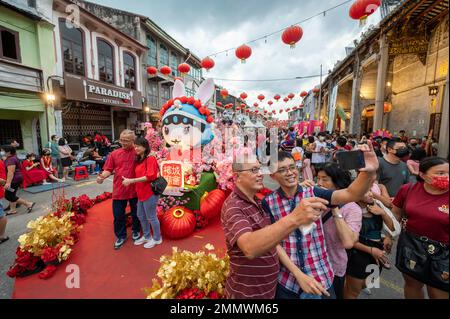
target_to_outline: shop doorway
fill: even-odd
[[[113,115],[114,129],[114,136],[116,140],[118,140],[121,132],[126,129],[127,129],[127,124],[128,112],[126,112],[114,111]]]

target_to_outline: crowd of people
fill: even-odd
[[[430,298],[448,298],[449,190],[449,168],[448,159],[437,157],[437,146],[431,135],[421,139],[406,137],[403,130],[398,137],[381,137],[365,134],[359,139],[354,135],[323,132],[299,135],[293,128],[280,132],[278,161],[270,166],[272,178],[280,187],[261,201],[255,195],[264,187],[261,164],[255,157],[232,165],[236,178],[236,187],[223,206],[221,220],[225,234],[231,269],[226,284],[227,298],[346,299],[357,299],[362,290],[373,287],[381,272],[392,267],[389,255],[394,243],[398,239],[395,265],[404,276],[404,298],[425,298],[424,286]],[[342,170],[337,154],[362,149],[365,160],[365,168],[351,171]]]

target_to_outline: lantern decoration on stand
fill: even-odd
[[[157,75],[158,71],[156,67],[152,66],[150,66],[147,68],[147,72],[150,76],[154,76]]]
[[[262,102],[265,98],[266,97],[262,94],[260,94],[260,96],[259,94],[257,98]]]
[[[300,94],[300,95],[301,98],[305,98],[308,94],[308,92],[304,91],[303,90]]]
[[[248,97],[247,93],[243,92],[240,94],[240,98],[243,100],[244,100]]]
[[[200,214],[209,220],[210,220],[219,215],[220,215],[221,210],[225,200],[226,200],[226,195],[224,191],[220,189],[217,189],[205,194],[202,198],[200,202]]]
[[[252,53],[252,49],[248,46],[244,44],[242,45],[236,49],[235,53],[237,58],[241,59],[241,63],[246,63],[246,60],[250,57]]]
[[[201,63],[202,67],[207,70],[207,72],[215,66],[215,63],[213,59],[209,57],[207,57],[203,59]]]
[[[295,94],[291,93],[288,95],[288,97],[291,101],[295,96]]]
[[[224,89],[223,88],[220,92],[221,95],[223,99],[226,99],[227,98],[229,94],[228,90]]]
[[[185,207],[177,206],[172,208],[165,213],[161,217],[161,229],[163,233],[167,238],[174,239],[179,239],[184,238],[188,236],[194,232],[196,225],[196,219],[194,213]]]
[[[160,69],[160,72],[165,75],[167,76],[172,73],[172,69],[170,67],[166,66],[162,66]]]
[[[286,28],[282,35],[282,40],[285,44],[290,45],[290,49],[294,49],[296,45],[296,43],[300,41],[303,35],[303,31],[301,27],[299,26],[291,26],[287,28]]]
[[[349,13],[349,15],[352,19],[359,20],[361,26],[365,25],[367,18],[376,11],[381,4],[381,0],[356,0],[350,8]]]
[[[191,68],[190,68],[189,64],[185,63],[181,63],[178,67],[178,71],[180,72],[183,77],[187,74],[189,73]]]

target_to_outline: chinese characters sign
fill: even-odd
[[[180,191],[184,188],[184,178],[183,163],[179,161],[166,161],[161,164],[161,175],[165,178],[168,183],[167,187],[163,195],[181,196],[184,194]]]

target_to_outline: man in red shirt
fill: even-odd
[[[128,202],[130,204],[132,220],[133,220],[132,230],[133,232],[132,237],[134,241],[140,239],[140,223],[137,214],[137,194],[134,185],[126,187],[122,184],[124,178],[135,178],[136,154],[134,147],[135,133],[130,130],[125,130],[121,133],[119,141],[122,147],[110,154],[103,168],[104,170],[97,178],[97,183],[102,184],[104,180],[114,173],[113,188],[113,196],[114,231],[117,239],[114,245],[114,249],[120,249],[127,239],[126,224],[126,216],[125,211]]]
[[[5,233],[7,222],[7,217],[6,217],[4,209],[2,205],[1,200],[4,196],[4,185],[6,184],[6,180],[7,178],[5,165],[1,159],[0,160],[0,245],[10,239],[8,238],[10,237],[5,237]],[[2,157],[1,155],[0,158]]]

